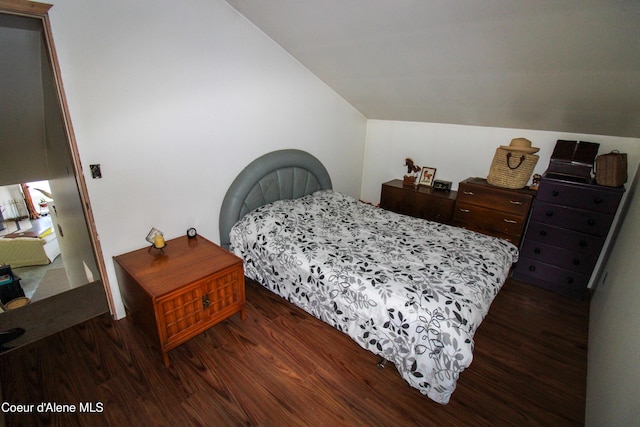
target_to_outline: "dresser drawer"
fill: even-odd
[[[604,213],[615,214],[624,190],[620,189],[590,185],[587,186],[576,183],[572,183],[547,179],[542,179],[538,191],[537,200],[545,201],[551,203],[571,207]]]
[[[495,187],[484,185],[478,185],[462,181],[459,185],[458,192],[458,203],[471,204],[505,212],[515,215],[526,216],[529,211],[532,199],[532,195],[513,191],[508,191]]]
[[[566,295],[579,298],[584,297],[590,276],[560,268],[531,259],[522,257],[517,263],[514,269],[513,278]]]
[[[606,237],[610,226],[613,220],[613,215],[597,212],[593,212],[561,206],[537,200],[531,214],[531,221],[543,222],[547,224],[597,236]]]
[[[604,238],[561,228],[534,221],[530,221],[526,233],[526,241],[531,240],[551,245],[584,254],[590,254],[598,256],[605,240]]]
[[[456,203],[453,219],[454,225],[509,240],[518,246],[526,220],[526,218],[466,203]]]
[[[416,196],[414,208],[412,215],[416,217],[450,224],[453,213],[455,202],[455,200],[449,198],[435,197],[425,194],[417,193]]]
[[[398,188],[387,185],[382,185],[380,207],[387,210],[406,215],[412,215],[413,211],[413,203],[414,193],[403,189],[404,188]]]
[[[381,192],[380,203],[381,208],[398,213],[415,217],[443,223],[450,224],[452,217],[457,191],[436,191],[429,187],[419,186],[420,187],[408,186],[404,186],[400,180],[394,180],[383,184]]]
[[[414,215],[415,217],[427,219],[433,221],[442,222],[448,224],[451,222],[451,217],[453,214],[453,210],[454,202],[446,203],[439,201],[430,201],[416,205]]]
[[[531,240],[526,240],[523,244],[520,250],[521,257],[549,264],[553,264],[557,267],[569,270],[586,275],[590,274],[597,261],[597,256],[592,255],[579,252],[570,251],[559,247],[549,245]]]

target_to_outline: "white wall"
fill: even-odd
[[[605,269],[607,273],[606,277],[599,285],[590,305],[586,426],[640,426],[640,395],[637,390],[640,379],[640,340],[638,336],[640,329],[640,264],[637,260],[640,252],[640,200],[637,193],[637,178],[635,185],[630,191],[628,212]]]
[[[558,139],[586,141],[600,143],[599,154],[607,153],[615,149],[628,154],[630,180],[640,160],[640,139],[517,129],[496,128],[430,123],[368,120],[362,191],[362,199],[375,203],[379,203],[381,184],[392,179],[401,179],[405,172],[404,159],[409,156],[420,166],[427,166],[437,168],[435,178],[451,181],[455,190],[459,182],[469,177],[487,177],[495,151],[501,145],[508,145],[512,138],[523,137],[530,139],[534,146],[541,148],[538,154],[539,160],[533,173],[542,174],[546,170],[555,144]]]
[[[162,230],[167,238],[177,237],[194,225],[204,237],[219,242],[218,221],[220,205],[228,186],[246,164],[266,152],[284,148],[297,148],[311,152],[327,166],[336,189],[357,197],[360,193],[366,119],[222,0],[191,0],[182,2],[73,0],[59,0],[49,13],[68,103],[110,282],[116,305],[116,318],[124,315],[112,261],[112,256],[147,245],[144,239],[151,226]],[[103,179],[93,180],[88,175],[89,164],[102,164]]]

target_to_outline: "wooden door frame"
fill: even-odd
[[[103,255],[95,224],[79,154],[62,82],[59,66],[48,14],[48,10],[54,5],[24,0],[0,0],[0,13],[24,16],[41,20],[43,28],[43,36],[49,59],[56,94],[62,117],[61,117],[67,141],[77,187],[96,262],[112,316],[115,314],[115,307],[109,283]]]

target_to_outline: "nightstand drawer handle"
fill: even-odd
[[[504,221],[504,222],[512,224],[516,224],[518,222],[514,220],[503,219]]]
[[[210,305],[210,301],[208,295],[207,293],[207,295],[203,295],[202,298],[203,309],[208,309]]]
[[[510,203],[514,205],[522,205],[523,203],[524,202],[511,200],[510,199]]]
[[[463,194],[468,195],[473,195],[475,194],[471,191],[463,191]]]
[[[461,208],[459,209],[461,212],[468,213],[471,211],[469,209],[465,209]]]

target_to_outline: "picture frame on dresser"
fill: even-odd
[[[432,186],[435,176],[436,172],[436,168],[428,167],[424,166],[422,169],[420,177],[418,184],[419,185],[430,187]]]

